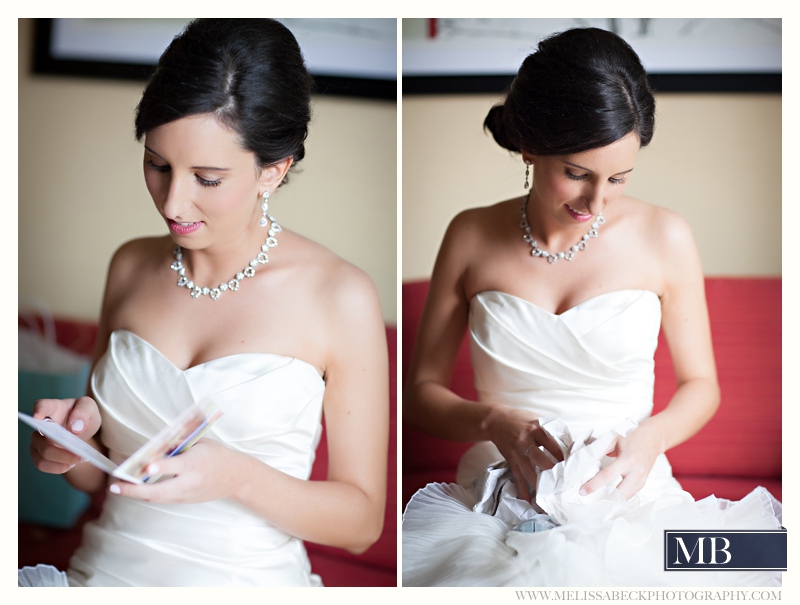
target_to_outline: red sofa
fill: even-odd
[[[760,484],[781,501],[781,433],[781,278],[706,278],[706,289],[714,348],[722,397],[720,408],[712,420],[693,438],[667,452],[676,477],[684,488],[697,499],[713,494],[722,498],[739,499]],[[454,482],[458,459],[472,444],[446,442],[403,426],[403,463],[402,500],[403,508],[416,490],[433,481]],[[402,378],[406,378],[418,326],[429,283],[423,281],[403,284],[403,341]],[[675,388],[674,373],[666,344],[660,336],[655,359],[654,411],[664,409]],[[455,364],[451,385],[455,392],[468,399],[476,398],[466,336]]]
[[[397,586],[397,487],[396,483],[397,451],[396,401],[397,329],[387,325],[386,332],[389,355],[390,397],[390,433],[387,484],[387,497],[383,531],[378,541],[362,555],[354,555],[341,549],[308,543],[307,548],[313,571],[321,576],[324,586]],[[98,516],[101,509],[103,494],[93,499],[90,507],[72,528],[60,529],[18,522],[18,567],[41,563],[51,564],[60,569],[66,569],[71,554],[80,544],[83,523]],[[92,355],[97,329],[94,323],[56,318],[56,331],[58,343],[80,354]],[[323,431],[311,477],[312,480],[321,480],[326,476],[328,463],[326,439]]]

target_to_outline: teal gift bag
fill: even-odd
[[[35,332],[20,328],[18,343],[19,355],[18,378],[18,410],[32,416],[34,403],[40,398],[75,398],[85,394],[90,368],[90,360],[57,345],[53,336],[46,338]],[[54,527],[65,528],[73,526],[78,517],[87,509],[90,500],[88,495],[72,488],[62,476],[43,473],[36,469],[30,455],[31,428],[19,421],[18,429],[18,521]]]

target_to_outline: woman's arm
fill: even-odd
[[[624,479],[617,488],[628,498],[634,495],[643,485],[658,455],[688,439],[710,420],[719,405],[719,393],[704,286],[704,278],[698,252],[689,225],[681,218],[672,212],[660,211],[659,216],[659,236],[654,238],[658,252],[663,260],[662,329],[668,343],[675,371],[677,390],[664,410],[642,421],[639,427],[617,443],[616,460],[582,487],[589,493],[621,475]]]
[[[535,465],[545,469],[552,467],[552,463],[536,446],[542,445],[560,460],[561,452],[554,440],[542,429],[535,414],[503,405],[486,402],[469,401],[458,396],[448,388],[456,357],[468,322],[469,306],[465,284],[474,251],[483,249],[479,241],[483,221],[476,215],[478,211],[467,211],[461,213],[451,222],[438,255],[417,336],[404,396],[403,417],[410,426],[437,437],[454,441],[493,441],[509,463],[518,486],[536,483]]]
[[[301,539],[344,548],[356,553],[361,553],[377,540],[382,530],[385,508],[388,441],[388,360],[384,325],[376,291],[368,277],[348,265],[331,276],[331,285],[320,299],[328,314],[326,333],[320,335],[320,345],[328,351],[325,378],[324,410],[329,460],[327,481],[306,481],[292,477],[247,455],[210,440],[202,440],[185,453],[159,462],[158,472],[176,477],[148,485],[136,485],[120,482],[112,484],[113,492],[154,502],[199,502],[228,497],[236,499],[274,525]]]

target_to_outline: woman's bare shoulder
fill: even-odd
[[[114,253],[111,261],[111,265],[114,270],[138,269],[145,265],[152,263],[158,259],[163,260],[165,252],[175,247],[174,243],[169,236],[162,236],[160,237],[149,237],[130,240],[120,245]]]
[[[292,269],[295,274],[302,277],[295,284],[297,294],[308,302],[298,303],[298,308],[303,308],[306,326],[311,326],[314,332],[317,349],[327,352],[322,366],[327,377],[336,368],[347,367],[342,360],[352,356],[354,350],[367,351],[377,360],[385,349],[385,333],[383,315],[377,288],[369,275],[364,271],[318,243],[303,238],[297,241],[298,263],[293,263]]]
[[[642,236],[647,238],[653,244],[658,245],[685,242],[687,237],[691,239],[691,230],[687,221],[678,213],[667,208],[638,199],[626,196],[620,199],[621,213],[632,223],[631,227],[637,230]]]
[[[647,259],[650,267],[660,276],[664,285],[690,271],[696,272],[700,262],[693,232],[687,220],[678,213],[670,209],[630,198],[631,203],[629,216],[632,221],[632,226],[638,237],[640,249],[646,251],[642,258]]]
[[[165,258],[169,259],[169,251],[174,248],[174,244],[169,236],[149,237],[130,240],[122,244],[114,253],[109,265],[107,280],[107,296],[114,298],[122,294],[134,283],[139,283],[159,267],[159,263],[165,263]]]
[[[518,212],[521,202],[520,198],[514,198],[489,205],[469,208],[461,211],[451,220],[449,229],[464,230],[484,230],[496,224],[498,219],[508,215],[513,212]]]
[[[449,250],[455,249],[462,258],[467,261],[468,251],[491,245],[495,238],[505,238],[505,230],[517,222],[520,203],[520,197],[485,206],[469,208],[461,211],[452,219],[447,228],[440,251],[445,253]]]
[[[694,241],[690,224],[678,213],[665,207],[633,199],[637,211],[636,215],[642,234],[649,239],[654,246],[660,248],[690,244]]]
[[[319,243],[293,232],[291,232],[291,248],[287,247],[287,252],[293,254],[292,270],[303,275],[306,290],[313,294],[329,312],[349,312],[355,309],[366,310],[372,308],[379,307],[377,290],[372,280],[366,272]]]

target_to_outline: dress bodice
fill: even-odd
[[[524,299],[497,291],[487,291],[476,294],[471,300],[469,325],[471,353],[477,391],[480,399],[532,410],[544,419],[560,418],[569,424],[581,428],[590,425],[596,430],[608,430],[626,418],[639,422],[652,412],[654,373],[653,357],[657,344],[661,318],[660,300],[655,293],[645,290],[618,290],[595,296],[560,314],[553,314]]]
[[[101,439],[113,461],[119,464],[193,403],[211,395],[223,414],[203,437],[213,439],[295,477],[308,479],[320,437],[324,381],[312,365],[297,359],[275,354],[249,353],[226,356],[181,371],[147,341],[124,329],[112,332],[107,350],[92,375],[92,388],[102,415]],[[108,494],[101,518],[86,527],[83,544],[70,563],[69,582],[78,585],[305,585],[319,583],[311,572],[302,542],[279,529],[235,501],[225,499],[197,504],[155,504]]]

